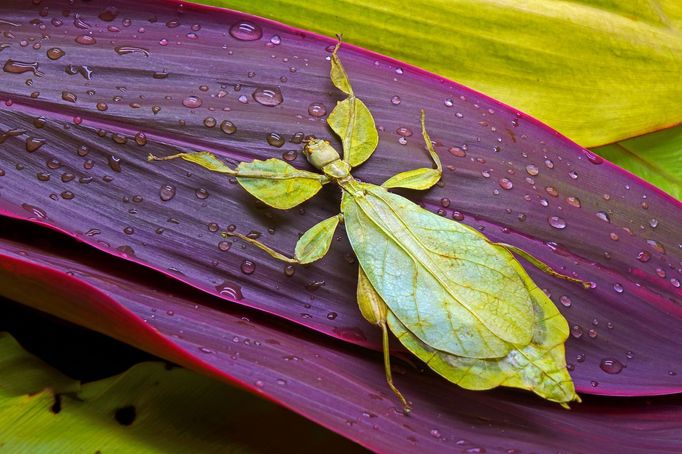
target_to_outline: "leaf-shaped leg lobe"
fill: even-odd
[[[278,252],[266,245],[256,240],[242,234],[234,232],[224,232],[223,236],[235,236],[259,248],[267,253],[274,258],[292,264],[308,264],[323,258],[328,252],[336,229],[339,223],[343,219],[341,213],[320,222],[312,227],[303,234],[296,244],[294,258],[288,257]]]
[[[326,176],[316,173],[297,169],[284,161],[273,158],[262,161],[242,162],[233,170],[213,154],[208,152],[197,152],[195,153],[181,153],[165,157],[148,156],[148,161],[166,161],[180,158],[186,161],[194,163],[211,171],[236,176],[239,183],[245,190],[263,202],[277,209],[290,209],[314,196],[329,180]]]
[[[380,327],[382,330],[384,365],[387,383],[389,387],[402,403],[404,412],[407,414],[411,411],[411,406],[394,384],[390,364],[390,348],[387,321],[387,315],[388,309],[385,303],[372,286],[361,267],[359,267],[358,279],[357,296],[358,303],[362,314],[369,322]]]

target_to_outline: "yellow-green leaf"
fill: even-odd
[[[329,250],[333,237],[335,231],[340,221],[340,216],[334,216],[316,224],[303,234],[297,243],[295,249],[295,257],[299,260],[301,264],[311,263],[323,257]]]
[[[360,165],[372,155],[378,144],[379,139],[374,120],[370,112],[364,103],[353,95],[338,103],[326,120],[332,129],[342,139],[344,160],[354,167]]]
[[[228,7],[270,18],[330,36],[342,32],[347,41],[431,71],[476,89],[538,118],[584,146],[595,146],[631,137],[679,123],[682,116],[682,85],[678,82],[682,69],[682,11],[679,0],[641,0],[625,1],[603,0],[487,0],[429,0],[368,2],[364,0],[274,0],[266,2],[247,0],[201,0],[206,3]]]

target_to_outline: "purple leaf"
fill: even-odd
[[[191,150],[211,150],[230,162],[280,156],[303,168],[307,165],[299,153],[302,135],[332,138],[324,120],[339,96],[328,79],[330,39],[231,11],[171,2],[148,3],[118,0],[106,4],[11,0],[0,6],[4,68],[0,98],[7,106],[0,111],[0,209],[5,215],[45,224],[114,255],[151,267],[203,290],[360,345],[379,348],[378,333],[363,320],[355,304],[356,271],[352,252],[342,232],[328,257],[315,265],[288,270],[253,247],[224,240],[218,231],[232,226],[284,251],[291,251],[299,233],[338,210],[338,192],[328,187],[300,210],[278,211],[263,206],[223,176],[211,174],[186,163],[146,163],[147,152],[162,155]],[[425,108],[428,128],[446,168],[442,186],[425,193],[406,193],[425,207],[484,230],[489,237],[526,248],[560,270],[596,283],[590,291],[529,271],[564,313],[573,328],[566,355],[580,393],[647,395],[682,392],[681,308],[679,227],[682,223],[680,204],[639,179],[615,167],[525,115],[456,83],[349,45],[340,53],[357,93],[369,106],[380,128],[379,150],[356,174],[361,179],[379,184],[394,173],[429,164],[418,133],[419,109]]]
[[[387,390],[380,355],[317,334],[265,314],[234,305],[225,305],[217,298],[201,294],[149,270],[114,259],[107,259],[102,253],[16,221],[0,220],[0,287],[9,297],[135,345],[182,365],[234,383],[277,402],[373,450],[383,452],[443,452],[449,450],[468,452],[655,452],[674,451],[682,441],[682,396],[621,400],[589,396],[569,412],[521,391],[469,392],[453,386],[426,370],[407,362],[395,361],[396,379],[414,404],[413,414],[404,416],[393,395]]]

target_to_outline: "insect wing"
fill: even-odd
[[[532,340],[534,319],[531,297],[521,276],[527,276],[520,264],[503,248],[492,244],[481,234],[466,226],[433,214],[419,207],[407,199],[370,184],[360,184],[365,193],[359,197],[345,191],[342,203],[342,210],[349,240],[368,279],[398,319],[421,340],[433,348],[460,356],[474,358],[499,358],[508,354],[514,345],[526,345]]]

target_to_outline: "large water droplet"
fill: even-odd
[[[3,68],[4,71],[11,74],[21,74],[27,72],[32,72],[35,76],[39,77],[44,74],[39,69],[39,63],[35,62],[25,62],[8,59],[4,65]]]
[[[530,164],[526,166],[526,170],[529,175],[534,176],[538,175],[539,173],[539,169],[536,165]]]
[[[321,117],[325,115],[326,115],[327,111],[326,107],[323,103],[317,102],[312,102],[308,107],[308,112],[310,116],[317,117]]]
[[[243,295],[240,286],[232,282],[224,281],[223,283],[215,287],[217,292],[222,296],[235,300],[239,300],[243,299]]]
[[[563,229],[567,226],[566,222],[563,218],[556,216],[552,216],[548,218],[549,225],[557,229]]]
[[[600,363],[600,368],[605,372],[609,374],[617,374],[621,372],[624,366],[621,362],[615,359],[602,359]]]
[[[255,271],[256,267],[255,263],[249,260],[244,260],[241,265],[241,271],[245,274],[249,275],[253,273]]]
[[[119,46],[114,48],[115,52],[120,55],[125,55],[135,53],[143,54],[146,58],[150,56],[150,52],[148,49],[139,47],[129,46]]]
[[[598,211],[596,214],[597,217],[603,221],[610,223],[611,221],[609,216],[608,213],[607,213],[603,211]]]
[[[227,120],[226,120],[221,123],[220,128],[223,133],[227,134],[231,134],[235,133],[237,129],[235,125],[231,122]]]
[[[182,103],[185,107],[192,108],[197,108],[201,106],[202,105],[202,101],[199,97],[195,96],[189,96],[184,99],[183,99]]]
[[[81,35],[80,35],[75,38],[75,42],[82,45],[92,45],[96,44],[96,40],[93,36],[85,34]]]
[[[169,184],[165,184],[160,188],[159,195],[161,200],[164,201],[168,201],[172,199],[176,194],[176,187],[173,185]]]
[[[273,146],[278,148],[283,146],[285,142],[285,140],[283,136],[277,133],[273,132],[269,133],[268,134],[266,140],[269,145]]]
[[[259,87],[253,92],[252,96],[254,100],[260,104],[265,106],[272,107],[279,105],[283,102],[283,97],[279,88],[276,87],[272,88],[265,88]]]
[[[53,60],[57,60],[65,55],[65,53],[62,49],[55,47],[53,48],[48,49],[46,53],[49,59]]]
[[[32,137],[28,137],[26,140],[25,145],[26,151],[30,152],[34,152],[44,145],[47,141],[44,139],[36,138]]]
[[[248,21],[241,21],[236,23],[231,26],[229,31],[230,35],[236,39],[244,41],[252,41],[260,39],[262,36],[262,30],[260,26],[252,22]]]

